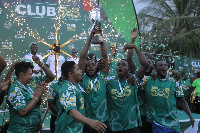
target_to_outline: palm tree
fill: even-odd
[[[146,25],[150,24],[149,23],[153,24],[152,28],[150,32],[159,35],[157,39],[164,40],[162,39],[168,38],[167,36],[171,35],[171,37],[167,44],[166,43],[165,48],[172,52],[172,54],[188,56],[193,57],[200,57],[200,54],[198,54],[200,50],[200,4],[199,0],[141,0],[141,2],[148,2],[150,3],[148,7],[141,10],[138,16],[140,22],[141,22]],[[162,34],[167,35],[165,38],[161,38]],[[158,43],[162,44],[162,41]]]

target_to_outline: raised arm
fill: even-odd
[[[35,55],[33,55],[32,58],[35,63],[36,63],[42,68],[46,75],[45,82],[47,83],[53,81],[55,78],[55,76],[52,72],[48,67],[44,65],[44,63],[40,61],[39,57],[38,57]]]
[[[97,29],[95,28],[97,27],[94,27],[89,36],[87,41],[86,42],[81,51],[79,60],[78,64],[79,68],[83,71],[85,70],[86,62],[86,56],[88,52],[90,44],[92,37],[95,33]]]
[[[103,42],[99,45],[101,45],[101,57],[105,66],[102,70],[105,74],[107,74],[109,70],[108,62],[107,55],[107,50],[106,46],[104,42]],[[102,30],[99,26],[99,29],[101,32],[102,35]]]
[[[13,63],[8,71],[4,81],[10,80],[10,79],[12,75],[12,73],[15,69],[15,64],[18,62],[14,62],[16,63]]]
[[[132,57],[133,57],[133,49],[128,49],[127,60],[129,64],[129,70],[132,72],[135,68],[136,66],[134,61]],[[131,44],[134,44],[136,37],[137,39],[138,33],[138,32],[136,28],[134,28],[131,32]]]
[[[9,80],[5,81],[3,81],[3,77],[1,78],[0,87],[0,105],[1,105],[4,99],[5,92],[8,90],[9,86]]]
[[[92,33],[91,33],[88,38],[88,39],[83,47],[81,51],[79,60],[78,64],[79,68],[83,71],[85,70],[86,62],[86,56],[88,52],[90,44],[90,42],[92,38]]]
[[[132,44],[127,44],[126,46],[125,44],[124,50],[130,49],[134,48],[136,52],[138,58],[141,65],[142,66],[138,69],[137,74],[139,79],[142,80],[143,76],[144,78],[145,73],[148,68],[149,67],[148,62],[146,58],[142,52],[138,49],[136,45]]]
[[[0,74],[2,72],[7,65],[7,63],[1,55],[0,53]]]

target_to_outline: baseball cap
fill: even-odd
[[[30,62],[33,66],[33,62],[32,61],[28,59],[25,59],[21,61],[28,62]]]

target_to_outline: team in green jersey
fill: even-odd
[[[97,30],[101,31],[100,27],[95,27],[91,33],[81,52],[78,65],[71,61],[67,61],[61,66],[62,78],[62,82],[52,82],[49,89],[48,98],[50,108],[57,116],[55,124],[55,133],[72,133],[107,132],[111,133],[120,132],[126,133],[130,132],[139,133],[141,129],[138,127],[142,125],[141,116],[138,98],[138,90],[144,91],[145,105],[146,110],[145,114],[149,122],[153,124],[152,132],[172,131],[179,132],[180,128],[177,114],[176,103],[176,99],[180,100],[183,110],[189,115],[191,123],[193,124],[194,120],[184,99],[182,87],[176,85],[176,81],[167,77],[167,67],[165,62],[161,61],[157,62],[155,68],[157,73],[157,77],[146,76],[143,80],[145,73],[148,68],[148,61],[142,53],[133,43],[138,34],[138,32],[134,29],[131,33],[131,44],[125,45],[124,50],[128,50],[127,59],[122,59],[117,62],[116,69],[116,75],[111,76],[108,74],[109,68],[108,63],[106,46],[103,42],[100,43],[101,51],[101,60],[97,62],[91,60],[86,56],[89,49],[91,39],[95,32]],[[23,131],[32,132],[38,132],[40,127],[40,119],[39,106],[37,102],[43,91],[42,87],[38,87],[33,84],[28,85],[28,79],[32,79],[32,77],[27,79],[27,83],[25,85],[19,81],[14,82],[8,93],[8,101],[10,108],[11,118],[11,124],[9,128],[9,132]],[[134,49],[141,65],[141,67],[132,74],[133,70],[135,70],[135,64],[132,58],[133,54],[133,49]],[[23,115],[25,110],[25,116],[23,120],[20,115]],[[30,110],[25,109],[32,105]],[[37,93],[39,88],[41,92]],[[16,128],[12,126],[17,125]],[[26,126],[28,125],[35,125],[33,126]]]

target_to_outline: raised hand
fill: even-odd
[[[3,81],[3,77],[1,78],[0,87],[1,92],[2,91],[6,91],[9,87],[9,80],[5,81]]]
[[[136,39],[138,35],[138,32],[136,28],[134,28],[131,32],[131,39]]]
[[[44,82],[40,83],[40,85],[36,87],[36,90],[34,92],[34,96],[39,99],[42,95],[46,89],[46,84],[47,83]]]
[[[35,63],[40,64],[41,64],[41,62],[38,56],[34,55],[33,54],[32,58]]]
[[[126,44],[123,49],[124,49],[124,52],[128,51],[126,50],[128,49],[132,49],[136,47],[136,45],[132,44]]]
[[[113,42],[110,46],[111,52],[115,52],[116,50],[116,44],[114,43]]]
[[[130,73],[128,75],[128,82],[131,86],[135,86],[136,84],[136,80],[134,76]]]
[[[95,34],[100,34],[102,37],[102,30],[100,26],[94,26],[94,27],[91,33],[93,37]]]
[[[104,68],[105,68],[105,61],[104,63],[103,59],[100,59],[97,64],[97,71],[99,71]]]

